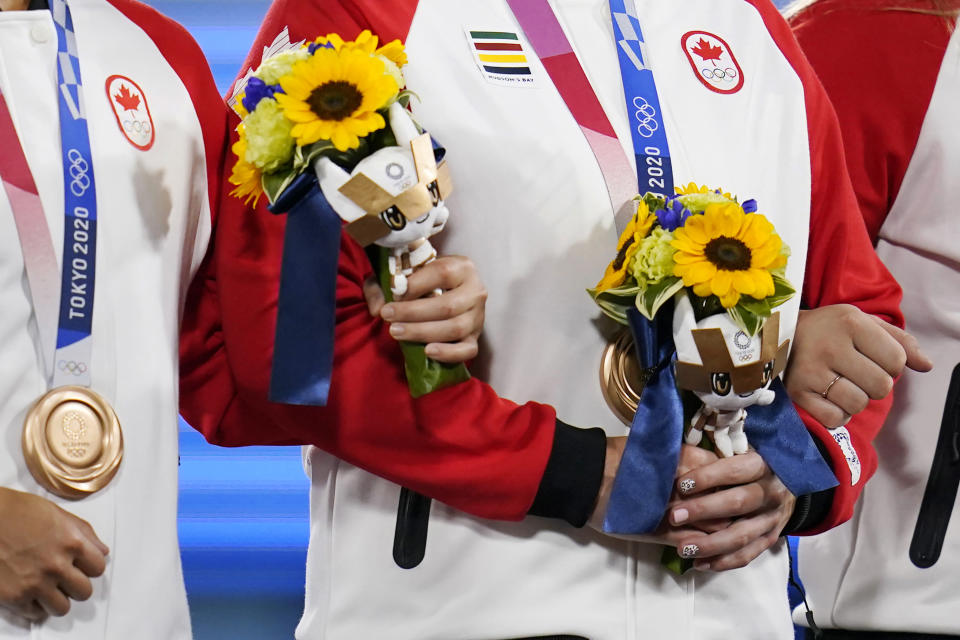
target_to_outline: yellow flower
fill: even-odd
[[[308,59],[295,64],[290,74],[279,80],[285,94],[276,94],[275,98],[284,111],[284,115],[294,123],[291,133],[301,147],[321,140],[330,140],[339,151],[359,147],[359,138],[384,127],[386,123],[382,115],[376,111],[385,107],[400,89],[392,76],[387,73],[383,62],[363,51],[342,47],[341,51],[324,48],[319,49]]]
[[[719,190],[712,189],[704,185],[698,185],[694,182],[690,182],[685,186],[674,187],[677,195],[704,194],[716,194]],[[718,195],[720,195],[729,200],[734,200],[733,196],[729,192],[724,192]]]
[[[230,195],[244,200],[244,204],[249,204],[252,199],[254,207],[263,193],[261,179],[261,171],[244,159],[247,149],[247,145],[242,124],[239,130],[241,135],[231,148],[237,159],[228,181],[237,187],[229,193]]]
[[[631,260],[639,248],[641,242],[647,235],[656,219],[655,215],[650,212],[646,202],[639,200],[637,211],[618,240],[616,257],[608,266],[604,275],[596,287],[597,293],[622,285],[626,279]]]
[[[383,57],[392,62],[400,68],[407,64],[408,60],[403,43],[400,40],[396,39],[376,50],[376,54]]]
[[[732,203],[709,204],[703,214],[693,215],[675,232],[672,246],[676,249],[674,275],[683,278],[685,286],[692,287],[695,295],[702,297],[716,295],[724,308],[731,308],[737,305],[742,294],[761,300],[775,293],[771,272],[785,264],[786,258],[781,252],[782,242],[769,221],[761,214],[745,214],[739,205]]]

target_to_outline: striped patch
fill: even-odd
[[[502,86],[535,86],[535,77],[529,62],[533,55],[526,52],[528,48],[516,32],[465,28],[466,37],[474,59],[482,74],[489,82]]]

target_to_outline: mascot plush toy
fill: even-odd
[[[349,174],[328,157],[321,156],[314,164],[321,189],[330,205],[347,224],[346,231],[364,247],[372,243],[391,249],[388,263],[393,296],[401,296],[407,291],[407,277],[419,268],[435,259],[437,254],[428,239],[443,229],[449,215],[444,200],[452,190],[447,166],[438,160],[429,134],[420,132],[406,110],[397,102],[389,108],[389,123],[398,145],[384,147],[363,158]]]
[[[692,391],[703,403],[695,413],[686,432],[685,441],[693,446],[699,444],[705,431],[710,435],[718,455],[725,457],[748,452],[748,442],[744,427],[748,407],[755,405],[770,405],[775,399],[775,392],[769,388],[772,380],[780,374],[786,363],[789,340],[779,344],[779,313],[774,313],[765,321],[759,334],[751,337],[733,322],[727,313],[714,314],[697,321],[686,292],[680,292],[676,297],[673,325],[674,342],[677,349],[676,375],[678,388]]]

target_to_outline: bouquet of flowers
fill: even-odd
[[[298,175],[311,169],[314,160],[323,155],[334,157],[342,164],[351,165],[378,149],[392,144],[385,117],[391,104],[398,102],[405,107],[411,94],[402,90],[404,81],[401,69],[407,62],[404,46],[397,40],[378,48],[378,38],[364,30],[355,41],[345,41],[336,34],[319,37],[312,43],[286,44],[280,51],[265,59],[238,90],[234,106],[243,123],[238,127],[239,138],[231,148],[237,159],[229,181],[237,187],[230,194],[243,199],[255,201],[264,193],[272,204]]]
[[[688,290],[699,317],[726,312],[732,322],[753,337],[775,308],[791,298],[796,291],[785,277],[785,269],[790,252],[767,219],[757,212],[757,202],[749,199],[741,205],[734,196],[691,183],[674,197],[665,198],[651,194],[637,197],[637,212],[619,239],[616,256],[595,288],[588,290],[603,312],[621,324],[627,324],[626,309],[633,307],[651,321],[663,305],[681,290]]]
[[[406,90],[402,69],[408,58],[399,39],[379,47],[378,37],[365,30],[352,42],[332,33],[310,42],[290,43],[285,31],[269,49],[272,53],[235,88],[233,106],[242,120],[232,149],[237,158],[229,181],[236,187],[230,194],[253,204],[265,193],[273,213],[288,215],[284,248],[270,397],[275,401],[299,404],[325,404],[332,372],[334,291],[341,227],[362,246],[375,244],[382,248],[374,262],[388,301],[406,292],[406,277],[437,256],[428,238],[442,229],[449,215],[444,202],[452,187],[442,148],[414,122],[406,108],[412,94]],[[470,377],[464,367],[438,363],[426,357],[420,344],[402,343],[410,391],[415,397]]]
[[[657,527],[670,495],[682,440],[698,445],[706,431],[720,457],[747,453],[748,440],[795,495],[834,486],[836,482],[790,403],[778,378],[786,363],[789,339],[780,343],[778,308],[796,293],[784,274],[790,251],[752,199],[741,203],[731,194],[691,184],[670,198],[649,194],[636,197],[637,211],[618,241],[617,252],[598,285],[588,291],[605,315],[630,327],[637,356],[645,378],[627,446],[612,494],[604,529],[616,533],[649,533]],[[691,416],[680,391],[692,392],[698,407]]]

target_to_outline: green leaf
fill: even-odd
[[[674,276],[669,276],[657,283],[649,286],[645,289],[637,299],[637,309],[651,321],[659,309],[679,291],[683,288],[683,280]]]
[[[767,301],[771,309],[776,307],[786,302],[796,294],[796,290],[792,284],[783,276],[774,274],[773,279],[775,290],[773,295],[768,297]]]
[[[744,308],[742,304],[738,305],[728,310],[728,314],[735,324],[752,337],[756,335],[763,323],[764,318]]]
[[[653,212],[657,210],[665,208],[666,204],[666,200],[664,197],[647,192],[641,198],[647,205],[650,211]]]
[[[425,355],[425,344],[401,341],[400,345],[405,363],[405,371],[411,396],[417,398],[436,390],[451,386],[470,379],[470,375],[465,365],[440,363],[431,359]],[[380,285],[387,303],[394,299],[390,287],[390,276],[387,264],[389,249],[379,247],[379,256],[377,269]]]
[[[263,190],[268,199],[272,204],[280,195],[293,181],[299,173],[292,170],[279,171],[268,174],[261,175],[261,182]]]
[[[677,575],[682,575],[687,571],[693,567],[693,560],[681,558],[674,547],[664,546],[660,562],[664,567]]]

